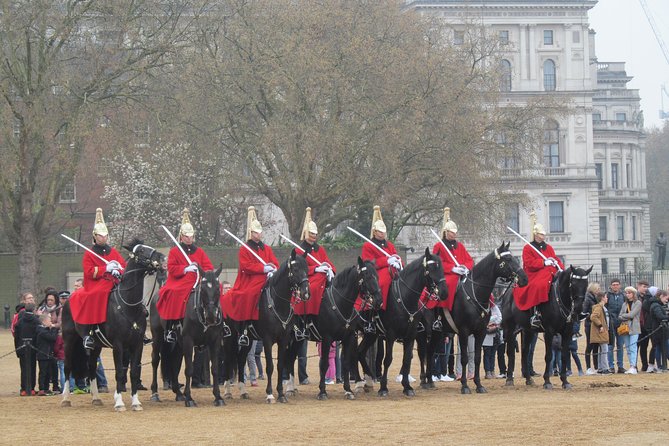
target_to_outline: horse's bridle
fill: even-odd
[[[429,266],[436,263],[436,261],[431,259],[428,260],[424,255],[422,264],[423,268],[423,277],[430,282],[425,288],[428,288],[429,292],[428,299],[425,301],[419,297],[422,295],[422,290],[418,291],[413,289],[404,281],[400,275],[397,282],[394,282],[397,292],[397,297],[396,301],[401,305],[404,310],[409,316],[409,322],[413,322],[415,315],[421,312],[427,305],[427,301],[438,301],[439,297],[438,286],[440,283],[445,282],[445,277],[442,276],[439,280],[435,282],[430,275]],[[419,304],[417,309],[415,312],[411,312],[405,305],[401,295],[401,290],[399,286],[399,281],[411,291],[419,296],[418,302]]]
[[[204,281],[209,286],[220,290],[220,284],[217,279],[212,285],[203,277],[195,290],[193,290],[195,297],[193,304],[194,309],[200,323],[203,326],[205,333],[208,328],[220,325],[223,321],[223,317],[220,305],[220,299],[215,308],[216,314],[216,321],[210,325],[206,322],[204,305],[202,305],[201,292],[201,288]]]
[[[124,276],[130,273],[144,270],[144,276],[153,274],[162,264],[156,260],[151,260],[151,259],[156,251],[156,249],[147,245],[137,244],[133,248],[128,257],[128,258],[133,260],[142,267],[130,270],[126,270],[123,274]],[[116,299],[120,300],[125,306],[132,307],[143,303],[143,299],[135,303],[127,303],[121,296],[121,291],[126,291],[131,288],[121,289],[121,282],[119,282],[118,286],[115,287],[113,293]],[[138,255],[137,251],[139,247],[149,249],[149,254]],[[155,288],[156,284],[154,281],[154,287],[150,295],[153,295],[153,291]]]
[[[275,316],[280,322],[285,330],[294,315],[294,305],[299,304],[302,300],[299,289],[301,285],[308,281],[308,276],[299,281],[293,281],[294,274],[291,266],[298,262],[292,258],[287,261],[288,276],[290,284],[291,299],[289,299],[290,309],[289,313],[285,320],[280,316],[276,310],[272,293],[273,285],[269,284],[264,288],[268,299],[268,308],[271,309]],[[279,296],[283,301],[285,299],[284,299]]]
[[[345,323],[345,328],[348,329],[356,318],[360,318],[364,323],[372,323],[362,316],[361,312],[355,308],[355,300],[351,301],[337,291],[333,284],[325,290],[327,294],[332,308]],[[363,303],[363,312],[368,304],[373,308],[373,296],[365,284],[363,273],[368,270],[368,266],[356,266],[358,278],[357,277],[358,292],[362,297]],[[336,291],[340,298],[353,304],[352,311],[349,318],[345,317],[337,305],[332,294]]]
[[[585,299],[585,295],[576,296],[574,295],[571,296],[571,308],[569,309],[563,305],[560,299],[559,287],[556,285],[555,290],[556,298],[561,315],[565,318],[567,323],[571,322],[572,318],[576,316],[575,313],[575,303],[577,299]],[[573,280],[588,280],[588,275],[583,276],[579,276],[575,275],[573,270],[570,268],[569,279],[569,288],[570,294],[572,294]]]

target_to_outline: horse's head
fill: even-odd
[[[496,277],[502,278],[512,282],[512,280],[520,287],[525,287],[528,283],[528,277],[518,261],[509,250],[510,242],[506,243],[502,242],[501,246],[495,249],[494,254],[496,259],[495,272]]]
[[[286,263],[291,291],[294,297],[303,301],[307,301],[310,297],[310,293],[308,275],[308,266],[305,258],[306,252],[304,256],[297,256],[295,249],[293,249],[289,258]]]
[[[357,277],[360,293],[364,300],[370,301],[374,309],[380,309],[383,301],[381,290],[378,281],[378,276],[373,261],[363,261],[361,257],[358,257],[357,272]]]
[[[582,311],[584,300],[588,285],[588,277],[593,268],[593,266],[586,270],[580,267],[575,267],[571,264],[570,267],[561,273],[567,275],[569,279],[569,291],[571,296],[574,314],[580,314]]]
[[[448,296],[448,288],[446,282],[442,263],[439,256],[431,254],[427,247],[421,261],[423,270],[423,274],[426,285],[430,294],[430,298],[436,297],[440,300],[446,300]]]
[[[201,278],[200,287],[200,308],[197,310],[202,312],[202,318],[206,326],[219,324],[222,319],[222,315],[220,307],[220,300],[221,286],[219,280],[219,276],[222,270],[222,265],[216,270],[204,271],[200,269]]]
[[[148,272],[148,274],[152,274],[163,268],[163,264],[165,259],[164,255],[155,249],[145,244],[139,239],[135,238],[127,245],[122,246],[130,252],[129,257],[137,265]]]

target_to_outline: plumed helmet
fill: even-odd
[[[308,232],[315,234],[318,234],[317,224],[312,220],[311,213],[311,208],[307,207],[301,236],[301,240],[304,240],[306,237]]]
[[[190,237],[194,236],[195,232],[190,220],[189,211],[187,208],[183,210],[181,227],[180,225],[179,237],[182,235]]]
[[[444,211],[442,233],[442,237],[446,238],[446,233],[449,232],[457,233],[458,228],[455,222],[450,219],[450,208],[445,206]]]
[[[93,230],[93,235],[108,236],[108,230],[104,220],[103,213],[101,208],[97,208],[96,213],[95,222]]]
[[[374,231],[387,232],[386,226],[381,215],[380,206],[375,205],[373,209],[374,209],[372,220],[372,224],[370,237],[373,237]]]
[[[541,234],[545,236],[546,232],[543,225],[539,223],[537,223],[537,219],[536,214],[533,210],[530,214],[531,225],[532,229],[532,239],[533,241],[536,234]]]
[[[247,240],[251,239],[251,232],[262,233],[262,226],[258,220],[256,214],[254,205],[248,208],[247,223],[247,229],[246,238]]]

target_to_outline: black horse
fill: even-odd
[[[366,375],[371,376],[371,370],[365,359],[366,352],[376,340],[378,335],[385,337],[385,355],[383,361],[383,370],[378,395],[384,397],[388,395],[388,389],[387,385],[388,373],[393,357],[393,345],[396,340],[401,340],[404,348],[401,371],[402,377],[403,393],[407,396],[414,396],[415,392],[409,383],[408,377],[410,370],[413,346],[420,324],[423,319],[422,314],[427,302],[421,297],[427,288],[427,299],[445,300],[448,294],[441,259],[426,248],[425,254],[407,265],[393,280],[389,292],[386,309],[379,311],[379,316],[377,322],[377,333],[366,333],[358,349],[358,360],[361,364]]]
[[[522,287],[527,285],[528,278],[517,259],[513,257],[509,249],[510,243],[503,243],[485,257],[472,268],[471,276],[464,277],[459,281],[455,294],[452,312],[452,319],[455,325],[454,330],[458,334],[461,356],[462,373],[461,380],[461,393],[470,395],[471,391],[467,385],[468,339],[470,335],[474,335],[475,343],[474,355],[475,369],[474,381],[477,393],[487,393],[485,388],[480,382],[480,367],[482,343],[486,334],[486,328],[490,319],[490,296],[498,278],[506,279],[512,284]],[[419,342],[419,354],[422,364],[426,360],[428,372],[426,374],[428,385],[432,382],[432,373],[430,368],[435,347],[427,349],[427,355],[421,354],[421,344],[425,345],[425,342]],[[435,332],[431,341],[443,342],[443,336],[439,332]]]
[[[159,296],[156,292],[151,298],[149,306],[149,322],[152,338],[152,370],[151,401],[157,402],[161,401],[158,391],[158,368],[160,368],[164,383],[164,390],[173,388],[172,379],[173,374],[176,378],[177,390],[184,386],[178,382],[178,378],[180,372],[182,353],[182,349],[176,345],[166,342],[164,338],[165,334],[165,330],[164,321],[162,321],[156,307]],[[186,400],[182,392],[176,392],[176,401],[182,401]]]
[[[355,377],[357,373],[357,333],[364,330],[364,326],[370,324],[355,307],[357,299],[361,297],[365,305],[369,304],[374,309],[380,308],[382,301],[381,291],[378,282],[378,275],[372,261],[364,261],[358,256],[357,264],[338,273],[331,283],[325,289],[318,316],[312,318],[314,323],[311,331],[311,340],[321,341],[321,355],[319,364],[320,378],[318,400],[326,400],[328,396],[326,391],[325,376],[329,366],[328,356],[333,341],[341,341],[342,369],[343,386],[346,398],[350,400],[356,399],[350,387],[350,376],[352,371]],[[289,372],[294,375],[295,348],[290,348],[290,355],[288,361]]]
[[[553,336],[558,332],[562,337],[562,362],[560,374],[563,389],[571,389],[572,385],[567,381],[566,366],[570,356],[569,346],[573,333],[573,324],[581,312],[588,283],[588,276],[592,269],[592,265],[588,270],[570,265],[570,267],[558,273],[551,286],[548,302],[543,303],[539,306],[542,316],[542,323],[545,331],[544,336],[546,351],[545,356],[544,389],[552,389],[550,364],[552,356],[552,344]],[[526,341],[532,330],[530,324],[531,310],[522,311],[517,308],[511,292],[507,291],[504,296],[502,308],[502,326],[504,330],[506,347],[508,359],[506,386],[514,386],[514,377],[516,337],[514,333],[517,328],[522,328],[522,351],[521,356],[522,372],[528,386],[534,384],[528,362],[529,345]]]
[[[130,355],[130,369],[132,409],[138,411],[143,409],[137,394],[140,378],[140,369],[144,335],[146,330],[146,312],[143,302],[144,276],[154,273],[161,268],[164,257],[160,252],[136,239],[129,244],[123,247],[130,252],[125,272],[120,283],[112,291],[108,301],[106,322],[99,325],[100,336],[92,352],[87,353],[83,346],[82,337],[86,333],[73,321],[68,301],[64,306],[62,316],[62,330],[65,354],[64,369],[66,379],[63,394],[62,407],[71,407],[69,381],[71,375],[76,379],[89,378],[91,385],[91,392],[94,405],[102,405],[98,392],[96,378],[97,359],[100,354],[103,344],[112,348],[115,366],[116,392],[114,393],[115,411],[125,411],[121,393],[126,378],[123,363],[123,355],[126,350]]]
[[[272,355],[272,346],[278,343],[277,374],[277,390],[279,402],[287,402],[281,378],[286,362],[286,356],[293,331],[294,313],[293,306],[301,301],[309,299],[308,267],[304,256],[298,256],[293,248],[288,260],[282,263],[279,268],[267,281],[261,292],[259,304],[259,320],[253,322],[253,329],[249,329],[250,337],[263,342],[266,361],[266,376],[267,380],[266,399],[267,403],[273,403],[272,382],[274,367]],[[226,390],[224,397],[231,397],[230,382],[236,365],[240,390],[243,398],[249,398],[244,388],[244,367],[251,344],[247,346],[238,346],[238,334],[241,330],[241,322],[227,320],[232,332],[228,342],[224,342],[224,375]]]

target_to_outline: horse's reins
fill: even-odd
[[[220,306],[220,298],[216,308],[216,322],[211,324],[206,323],[206,319],[204,315],[205,309],[201,304],[201,298],[200,298],[202,282],[200,282],[197,287],[193,291],[195,294],[194,298],[193,307],[197,316],[198,320],[203,327],[205,333],[208,328],[217,326],[221,324],[223,320],[222,314]],[[212,285],[220,289],[219,281],[216,281],[214,285]]]
[[[348,329],[354,320],[359,317],[364,323],[370,323],[371,321],[365,320],[360,311],[355,308],[355,303],[357,299],[353,300],[348,299],[348,298],[335,289],[334,282],[326,291],[330,301],[332,310],[336,312],[346,324],[345,328]],[[346,302],[353,304],[351,315],[349,318],[344,317],[337,305],[333,295],[333,289],[340,298]],[[367,299],[362,299],[367,302],[372,301],[369,291],[365,288],[363,295]],[[359,287],[358,293],[359,295],[364,283],[364,278],[359,277],[357,282]],[[362,272],[367,271],[367,266],[357,269],[358,275]]]
[[[585,296],[572,296],[571,301],[571,307],[570,309],[563,305],[560,298],[560,287],[558,287],[556,282],[554,287],[555,291],[556,300],[561,316],[565,318],[567,323],[571,322],[573,316],[575,311],[575,303],[576,299]],[[569,278],[569,289],[571,295],[572,281],[573,279],[580,280],[588,280],[588,276],[578,276],[574,275],[572,271],[570,271]]]
[[[422,291],[417,291],[413,289],[405,282],[400,274],[398,274],[398,280],[393,282],[393,286],[395,287],[398,296],[396,300],[402,307],[409,316],[409,321],[411,324],[414,320],[415,315],[422,311],[427,306],[427,302],[420,299]],[[406,306],[402,297],[400,286],[400,282],[410,291],[418,295],[419,296],[418,303],[419,301],[418,309],[412,313]],[[435,300],[438,294],[437,291],[438,284],[446,281],[443,276],[439,281],[435,282],[431,278],[432,282],[431,289],[427,301]],[[423,262],[424,274],[425,277],[429,277],[428,265],[435,263],[435,261],[424,258]]]
[[[294,314],[294,305],[300,304],[298,302],[294,303],[293,299],[300,285],[307,281],[308,284],[308,278],[305,278],[299,282],[291,284],[290,288],[291,290],[291,299],[286,299],[278,295],[276,296],[281,300],[289,302],[290,310],[285,322],[281,317],[276,310],[272,295],[273,285],[269,284],[264,290],[268,300],[268,308],[271,309],[276,317],[281,323],[285,330]],[[287,263],[289,280],[293,275],[291,265],[296,262],[290,259]],[[298,295],[298,299],[302,300]]]
[[[467,301],[473,302],[473,304],[477,306],[481,311],[481,319],[491,312],[489,295],[488,297],[486,306],[482,305],[476,297],[474,286],[478,286],[484,288],[488,287],[493,288],[496,284],[484,285],[475,281],[467,276],[465,276],[460,283],[464,294]],[[511,257],[512,256],[511,252],[507,251],[500,253],[495,249],[494,253],[497,260],[502,260],[498,267],[501,268],[505,267],[502,257],[507,256]],[[518,276],[517,271],[512,271],[509,283],[504,293],[513,285],[517,282]],[[475,296],[473,297],[469,294],[465,286],[465,282],[470,282],[471,293]]]

